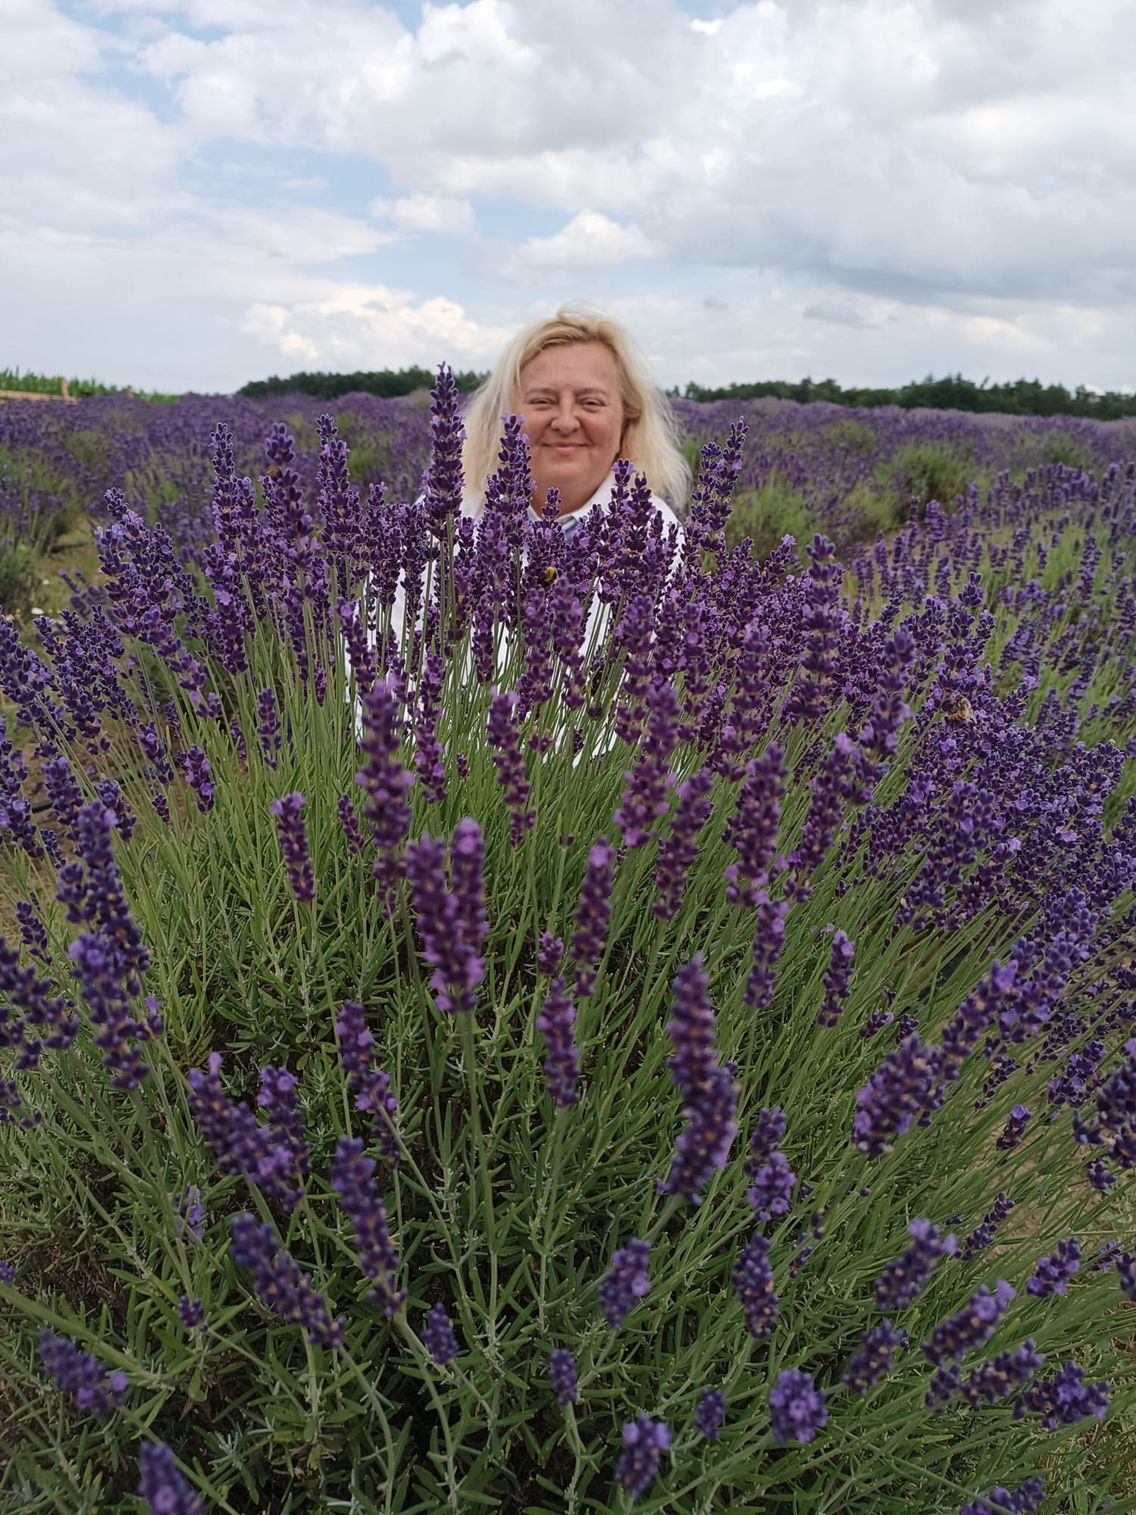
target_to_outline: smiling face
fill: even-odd
[[[537,487],[538,509],[549,487],[559,488],[561,514],[571,513],[587,502],[603,482],[619,454],[625,420],[616,361],[610,349],[600,342],[582,342],[546,348],[522,367],[515,408],[523,416],[532,451],[532,468]]]

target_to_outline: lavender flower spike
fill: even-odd
[[[337,1347],[342,1341],[344,1319],[331,1320],[325,1298],[314,1289],[310,1278],[303,1273],[287,1251],[282,1248],[272,1225],[260,1225],[254,1217],[246,1212],[235,1216],[231,1221],[233,1261],[251,1273],[257,1293],[283,1320],[302,1325],[311,1343]]]
[[[985,1344],[995,1332],[1009,1303],[1016,1297],[1016,1292],[1005,1280],[999,1280],[993,1292],[983,1285],[964,1310],[936,1325],[929,1341],[922,1343],[922,1349],[930,1361],[938,1366],[948,1359],[960,1359],[969,1351]]]
[[[1034,1275],[1029,1278],[1026,1287],[1028,1292],[1034,1295],[1063,1294],[1067,1292],[1069,1278],[1080,1270],[1081,1254],[1079,1243],[1074,1236],[1066,1240],[1059,1240],[1053,1255],[1041,1257],[1037,1262]]]
[[[301,792],[294,792],[270,802],[269,811],[276,820],[278,837],[293,894],[299,904],[309,902],[314,898],[314,881],[305,825],[300,813],[307,800]]]
[[[612,852],[606,840],[601,836],[589,851],[586,871],[581,887],[579,905],[575,915],[576,927],[570,950],[572,958],[577,966],[576,989],[578,999],[590,996],[594,990],[597,967],[603,954],[610,909]]]
[[[68,1339],[45,1329],[40,1334],[38,1342],[40,1358],[60,1389],[73,1397],[79,1409],[100,1418],[108,1417],[113,1408],[122,1403],[128,1386],[126,1374],[118,1370],[109,1374],[92,1354],[84,1353]]]
[[[733,1065],[719,1066],[714,1047],[715,1018],[700,953],[676,974],[671,1018],[666,1028],[675,1052],[670,1060],[671,1076],[683,1095],[684,1126],[679,1135],[669,1175],[659,1186],[661,1192],[680,1194],[699,1204],[702,1189],[715,1170],[725,1166],[736,1130],[737,1093]]]
[[[422,1341],[432,1359],[440,1366],[446,1366],[456,1358],[460,1349],[444,1306],[439,1302],[434,1304],[428,1313],[425,1327],[422,1334]]]
[[[558,1406],[563,1408],[576,1403],[579,1395],[576,1365],[571,1353],[564,1349],[554,1349],[550,1355],[548,1373]]]
[[[956,1254],[957,1244],[954,1234],[941,1238],[938,1231],[927,1219],[916,1219],[909,1224],[908,1231],[914,1242],[898,1259],[887,1266],[875,1283],[875,1306],[881,1311],[902,1309],[913,1302],[930,1278],[942,1256]]]
[[[827,1422],[824,1393],[816,1388],[811,1374],[790,1368],[780,1373],[777,1384],[770,1395],[771,1430],[775,1441],[781,1445],[792,1439],[802,1444],[810,1443]]]
[[[725,1395],[723,1391],[707,1388],[701,1391],[695,1417],[696,1428],[704,1438],[713,1441],[719,1440],[721,1427],[725,1413]]]
[[[395,1119],[399,1103],[390,1090],[390,1076],[373,1063],[373,1036],[366,1025],[363,1008],[357,1001],[345,1000],[335,1028],[341,1063],[356,1110],[373,1113],[376,1140],[384,1158],[392,1168],[399,1160],[399,1142]]]
[[[616,1466],[615,1481],[623,1487],[633,1500],[644,1493],[653,1481],[658,1471],[662,1455],[670,1446],[670,1432],[665,1423],[653,1421],[641,1412],[634,1421],[623,1426],[623,1448]]]
[[[344,1137],[339,1140],[329,1173],[330,1185],[340,1197],[342,1208],[351,1220],[364,1273],[373,1284],[369,1297],[381,1305],[387,1318],[395,1315],[406,1301],[406,1291],[398,1289],[395,1282],[400,1263],[389,1229],[386,1213],[374,1183],[375,1161],[363,1153],[363,1141]]]
[[[1035,1477],[1022,1484],[1012,1493],[1003,1486],[995,1487],[986,1495],[960,1508],[960,1515],[1032,1515],[1039,1509],[1044,1498],[1045,1488],[1044,1478]]]
[[[632,1238],[625,1247],[614,1252],[610,1269],[599,1285],[599,1300],[608,1324],[613,1330],[618,1330],[626,1316],[638,1301],[648,1292],[650,1287],[647,1270],[651,1247],[649,1242]]]
[[[204,1515],[204,1504],[201,1496],[193,1491],[178,1471],[173,1453],[164,1443],[143,1442],[139,1449],[139,1466],[140,1480],[137,1492],[147,1503],[151,1515]]]
[[[573,1041],[573,1026],[576,1011],[571,999],[565,992],[563,977],[559,976],[553,980],[536,1024],[545,1037],[546,1051],[543,1066],[549,1092],[558,1109],[568,1108],[579,1101],[580,1096],[576,1086],[580,1054]]]

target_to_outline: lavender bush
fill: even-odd
[[[106,496],[100,577],[26,645],[0,621],[0,816],[12,889],[11,930],[0,951],[0,1357],[8,1455],[0,1495],[22,1510],[423,1511],[713,1511],[763,1506],[873,1512],[1035,1509],[1077,1484],[1116,1494],[1136,1375],[1123,1347],[1136,1130],[1133,938],[1136,871],[1136,467],[1114,461],[1092,474],[1057,463],[962,499],[841,562],[823,536],[758,557],[726,542],[744,429],[706,447],[683,542],[661,535],[645,489],[629,475],[611,514],[589,516],[568,539],[526,517],[532,482],[519,429],[509,426],[481,525],[460,521],[456,401],[444,370],[435,395],[432,456],[417,496],[354,485],[336,426],[317,420],[318,460],[305,471],[286,427],[271,427],[260,466],[246,475],[228,427],[212,432],[209,498],[163,515],[135,482]]]

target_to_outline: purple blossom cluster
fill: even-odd
[[[790,1369],[781,1372],[769,1399],[772,1436],[779,1445],[792,1440],[804,1445],[811,1442],[827,1423],[824,1392],[817,1389],[813,1377],[805,1371]]]
[[[392,1167],[397,1165],[399,1157],[399,1139],[396,1121],[398,1102],[390,1088],[391,1078],[374,1063],[374,1037],[367,1027],[362,1005],[355,1001],[345,1000],[335,1028],[341,1064],[355,1109],[372,1115],[375,1138],[386,1162]]]
[[[649,1292],[648,1264],[651,1250],[649,1242],[633,1238],[622,1248],[613,1253],[611,1267],[600,1283],[598,1291],[600,1304],[607,1322],[613,1331],[618,1331],[624,1320],[638,1301]]]
[[[725,1417],[725,1392],[719,1389],[704,1388],[700,1394],[695,1417],[696,1428],[705,1439],[716,1442],[720,1437],[720,1429]]]
[[[1014,1404],[1015,1417],[1033,1414],[1040,1416],[1044,1425],[1051,1430],[1063,1425],[1076,1424],[1087,1418],[1105,1419],[1109,1405],[1108,1382],[1086,1383],[1085,1371],[1074,1362],[1067,1362],[1057,1373],[1035,1381],[1020,1394]]]
[[[71,1340],[44,1328],[38,1338],[39,1355],[45,1367],[61,1391],[72,1397],[80,1411],[104,1418],[123,1403],[128,1386],[127,1374],[119,1370],[109,1373],[94,1355],[81,1351]]]
[[[306,827],[300,813],[307,800],[302,793],[294,792],[269,803],[269,812],[276,819],[277,834],[293,895],[299,904],[314,900],[315,885],[308,845]]]
[[[440,1366],[446,1366],[458,1356],[461,1349],[452,1327],[448,1313],[441,1302],[436,1302],[428,1312],[421,1339],[426,1350],[435,1363]]]
[[[550,1353],[548,1372],[550,1381],[557,1404],[562,1408],[578,1403],[579,1393],[576,1365],[571,1353],[564,1349],[555,1349]]]
[[[860,1345],[850,1358],[842,1380],[856,1394],[864,1396],[884,1377],[891,1372],[895,1353],[907,1343],[907,1333],[896,1329],[890,1319],[885,1318],[864,1333]]]
[[[449,1014],[472,1013],[476,1003],[476,991],[484,973],[483,947],[490,926],[485,912],[483,876],[484,848],[481,830],[475,821],[467,818],[457,823],[449,851],[452,890],[446,888],[445,867],[446,847],[425,835],[407,846],[405,864],[425,960],[433,970],[429,981],[438,1009]]]
[[[382,1306],[384,1314],[390,1317],[399,1311],[407,1298],[406,1291],[398,1288],[396,1282],[400,1261],[391,1236],[386,1213],[374,1181],[376,1162],[364,1153],[362,1140],[344,1137],[339,1140],[329,1172],[329,1181],[353,1227],[358,1255],[363,1272],[373,1285],[368,1296]]]
[[[549,1093],[558,1109],[567,1108],[577,1103],[580,1097],[576,1084],[579,1069],[580,1055],[573,1038],[573,1028],[576,1012],[570,996],[565,992],[565,980],[558,975],[550,984],[541,1012],[537,1015],[536,1025],[545,1037],[546,1051],[543,1066]]]
[[[623,1448],[616,1465],[615,1480],[633,1500],[646,1492],[657,1475],[663,1455],[670,1447],[670,1433],[666,1423],[653,1421],[646,1414],[640,1413],[634,1421],[623,1425]]]
[[[315,1290],[309,1277],[303,1273],[290,1255],[281,1245],[274,1229],[270,1224],[261,1224],[249,1213],[241,1213],[231,1220],[232,1243],[231,1252],[234,1262],[251,1274],[257,1294],[282,1320],[302,1326],[310,1343],[334,1347],[341,1345],[344,1325],[342,1317],[332,1321],[324,1297]]]
[[[916,1219],[908,1225],[908,1233],[914,1240],[898,1259],[888,1264],[875,1283],[875,1307],[881,1311],[894,1311],[905,1308],[914,1302],[929,1280],[942,1257],[954,1255],[958,1249],[955,1235],[940,1236],[938,1229],[926,1219]]]
[[[1013,1492],[1002,1486],[995,1487],[987,1494],[961,1507],[959,1515],[1033,1515],[1040,1509],[1045,1493],[1044,1479],[1036,1476],[1022,1484]]]
[[[1081,1269],[1081,1249],[1075,1236],[1064,1240],[1059,1240],[1053,1253],[1038,1260],[1034,1273],[1027,1281],[1026,1288],[1029,1293],[1035,1295],[1066,1294],[1069,1279]]]
[[[681,1195],[699,1204],[703,1189],[715,1170],[725,1167],[737,1128],[737,1089],[734,1064],[719,1065],[714,1048],[715,1017],[700,953],[696,955],[675,977],[671,1016],[666,1028],[674,1050],[669,1063],[673,1081],[682,1094],[684,1125],[678,1137],[668,1177],[659,1184],[660,1192]]]
[[[302,1196],[306,1151],[294,1134],[284,1141],[273,1127],[260,1124],[247,1104],[232,1100],[221,1083],[222,1055],[216,1052],[209,1054],[206,1070],[194,1069],[187,1074],[190,1110],[200,1133],[212,1149],[223,1172],[243,1176],[262,1191],[267,1198],[290,1214]]]
[[[143,1442],[139,1449],[139,1475],[138,1496],[146,1501],[151,1515],[204,1515],[205,1506],[201,1496],[194,1492],[178,1470],[174,1456],[169,1447],[161,1442]]]
[[[746,1194],[747,1202],[753,1207],[757,1221],[765,1222],[788,1213],[797,1179],[779,1145],[785,1136],[786,1122],[780,1107],[761,1110],[749,1139],[749,1151],[744,1166],[744,1174],[752,1183]]]
[[[594,991],[597,969],[603,954],[611,905],[610,898],[612,886],[612,852],[605,838],[601,837],[590,849],[575,918],[575,929],[570,948],[570,954],[576,966],[576,998],[588,998]]]
[[[993,1205],[976,1228],[966,1237],[961,1245],[960,1254],[964,1261],[970,1261],[981,1251],[991,1244],[998,1228],[1014,1207],[1014,1202],[1003,1192],[999,1192]]]
[[[985,1344],[996,1331],[1009,1304],[1016,1296],[1016,1292],[1005,1280],[999,1280],[993,1291],[982,1285],[963,1310],[936,1325],[929,1340],[922,1344],[922,1349],[930,1361],[938,1366],[948,1360],[960,1358]]]
[[[762,1234],[756,1233],[742,1249],[731,1268],[731,1279],[743,1311],[747,1330],[757,1340],[762,1340],[771,1333],[779,1312],[779,1301],[774,1289],[774,1277],[770,1259],[770,1243]]]

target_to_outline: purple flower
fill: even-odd
[[[959,1515],[1032,1515],[1039,1509],[1044,1497],[1045,1486],[1043,1477],[1036,1477],[1020,1485],[1014,1493],[1002,1486],[995,1487],[987,1494],[961,1507]]]
[[[266,1112],[272,1130],[287,1149],[295,1172],[304,1177],[310,1173],[310,1161],[306,1136],[295,1096],[298,1078],[286,1069],[266,1066],[260,1069],[257,1106]]]
[[[779,1311],[779,1303],[773,1287],[774,1279],[769,1259],[770,1245],[765,1237],[757,1232],[742,1249],[731,1270],[731,1279],[744,1312],[747,1329],[755,1339],[762,1340],[771,1333]]]
[[[358,817],[350,795],[341,794],[337,802],[337,807],[345,840],[350,852],[357,854],[362,852],[366,843],[360,827]]]
[[[761,1110],[749,1140],[749,1154],[744,1165],[744,1175],[752,1181],[746,1195],[747,1202],[754,1208],[757,1220],[764,1222],[788,1213],[797,1179],[779,1145],[785,1133],[785,1119],[779,1107]]]
[[[710,794],[715,774],[708,768],[703,768],[679,786],[672,816],[670,834],[659,843],[653,880],[658,896],[651,908],[660,919],[671,919],[679,908],[688,873],[697,858],[697,836],[712,814]]]
[[[842,1381],[858,1395],[865,1396],[873,1386],[891,1371],[895,1352],[906,1343],[908,1333],[896,1329],[890,1319],[885,1318],[863,1335],[861,1345],[850,1358]]]
[[[446,798],[445,769],[442,747],[437,735],[437,725],[441,709],[441,698],[444,679],[444,663],[431,648],[425,655],[425,664],[419,687],[419,702],[413,725],[414,739],[414,765],[422,791],[428,803],[441,804]]]
[[[725,1393],[721,1390],[706,1388],[701,1391],[695,1417],[696,1428],[704,1438],[713,1441],[720,1440],[720,1428],[723,1422],[725,1413]]]
[[[236,1264],[251,1273],[257,1294],[284,1320],[303,1326],[310,1342],[334,1347],[341,1345],[344,1319],[331,1320],[325,1298],[314,1289],[310,1278],[303,1273],[287,1251],[282,1248],[272,1225],[260,1225],[247,1211],[232,1218],[232,1258]]]
[[[600,1303],[607,1323],[614,1330],[618,1330],[626,1316],[638,1301],[649,1292],[648,1265],[651,1247],[648,1242],[632,1238],[625,1247],[614,1252],[610,1270],[601,1281],[598,1291]]]
[[[1031,1412],[1040,1415],[1046,1428],[1052,1430],[1061,1425],[1075,1424],[1089,1417],[1104,1420],[1109,1404],[1108,1383],[1104,1381],[1094,1384],[1084,1383],[1085,1373],[1075,1362],[1067,1362],[1057,1373],[1030,1385],[1015,1402],[1014,1413],[1019,1418]]]
[[[206,1321],[206,1316],[203,1303],[200,1299],[195,1299],[188,1296],[182,1296],[177,1307],[177,1312],[180,1320],[187,1329],[196,1330],[204,1329]]]
[[[399,1139],[395,1119],[398,1107],[397,1099],[390,1091],[390,1077],[373,1062],[374,1039],[365,1022],[363,1008],[357,1001],[345,1000],[335,1028],[341,1064],[356,1110],[373,1113],[376,1141],[384,1158],[392,1168],[398,1165],[399,1153]]]
[[[198,810],[203,814],[213,810],[215,787],[213,782],[212,769],[204,750],[200,745],[193,745],[185,753],[178,755],[176,760],[194,794]]]
[[[579,1101],[579,1093],[576,1087],[580,1054],[573,1041],[573,1026],[576,1012],[571,998],[565,993],[563,977],[558,976],[551,983],[536,1025],[545,1037],[546,1051],[543,1066],[549,1092],[557,1108],[568,1108]]]
[[[1005,1280],[999,1280],[993,1292],[983,1285],[963,1310],[936,1325],[929,1341],[922,1343],[922,1349],[932,1364],[941,1365],[945,1360],[960,1359],[968,1352],[985,1344],[995,1332],[1009,1303],[1016,1297],[1016,1292]]]
[[[1041,1257],[1037,1262],[1034,1275],[1029,1278],[1026,1285],[1027,1291],[1032,1295],[1066,1294],[1068,1286],[1068,1280],[1080,1270],[1081,1252],[1077,1239],[1073,1236],[1067,1240],[1059,1240],[1053,1254]]]
[[[0,1259],[0,1281],[10,1285],[14,1284],[17,1276],[16,1269],[12,1263],[5,1259]]]
[[[776,972],[784,942],[786,920],[790,903],[784,900],[772,901],[763,888],[756,892],[753,962],[744,993],[745,1005],[757,1012],[768,1007],[772,1000]]]
[[[542,975],[551,978],[558,972],[563,956],[564,944],[562,939],[545,932],[540,939],[537,955],[538,972]]]
[[[849,991],[856,945],[843,930],[836,930],[832,941],[830,962],[824,978],[824,1000],[817,1017],[818,1025],[830,1028],[838,1024]]]
[[[147,1502],[151,1515],[204,1515],[204,1504],[202,1498],[192,1490],[178,1471],[173,1453],[164,1443],[142,1442],[138,1456],[140,1480],[137,1493]]]
[[[92,1354],[82,1352],[71,1340],[45,1329],[40,1332],[38,1341],[39,1353],[45,1367],[61,1391],[72,1396],[81,1411],[88,1412],[101,1419],[109,1416],[113,1408],[123,1403],[128,1385],[126,1374],[118,1370],[109,1374]]]
[[[175,1225],[179,1234],[187,1230],[198,1242],[202,1239],[204,1228],[204,1209],[201,1203],[200,1188],[190,1184],[174,1202]]]
[[[647,698],[650,714],[646,733],[639,745],[640,756],[634,767],[625,773],[625,786],[613,821],[621,829],[624,846],[631,850],[646,843],[652,823],[666,812],[666,791],[669,774],[669,759],[678,739],[679,706],[673,687],[667,680],[656,677],[648,689]]]
[[[646,1491],[657,1475],[663,1453],[670,1447],[670,1434],[666,1423],[652,1421],[646,1414],[640,1413],[634,1421],[623,1425],[623,1447],[616,1465],[615,1480],[634,1499]]]
[[[958,1392],[973,1407],[983,1404],[992,1404],[1009,1396],[1014,1390],[1027,1382],[1045,1361],[1044,1356],[1037,1353],[1033,1340],[1027,1340],[1018,1349],[1001,1353],[989,1361],[978,1366],[959,1385]]]
[[[886,1056],[865,1087],[858,1092],[852,1128],[852,1142],[859,1150],[873,1156],[883,1155],[891,1150],[895,1140],[906,1132],[915,1118],[938,1109],[942,1102],[939,1048],[924,1048],[917,1035],[911,1035]]]
[[[725,828],[723,839],[735,849],[738,855],[738,863],[725,869],[727,898],[731,902],[751,909],[757,902],[757,889],[764,885],[775,853],[784,785],[783,750],[772,743],[760,759],[751,760],[746,768],[746,776],[738,795],[736,810]]]
[[[411,820],[411,809],[405,797],[414,780],[398,758],[402,725],[399,713],[399,697],[394,680],[389,676],[362,693],[363,731],[361,747],[366,761],[355,778],[365,795],[364,813],[376,846],[373,870],[384,907],[389,912],[393,907],[393,889],[401,870],[398,853],[405,840]]]
[[[211,1147],[223,1172],[243,1175],[258,1186],[266,1196],[290,1213],[302,1194],[302,1176],[297,1170],[294,1152],[272,1129],[260,1125],[246,1103],[232,1101],[220,1082],[221,1054],[214,1052],[207,1058],[207,1072],[196,1068],[187,1074],[190,1110],[201,1134]]]
[[[440,1366],[445,1366],[456,1358],[460,1349],[452,1328],[448,1314],[444,1306],[439,1302],[433,1305],[428,1313],[425,1327],[422,1334],[422,1341],[431,1358]]]
[[[576,990],[578,999],[590,996],[594,990],[597,967],[603,954],[610,911],[610,897],[612,885],[611,850],[604,837],[600,837],[590,850],[575,917],[576,927],[569,953],[577,967]]]
[[[715,1017],[700,953],[676,974],[671,1016],[666,1028],[675,1052],[669,1062],[673,1081],[682,1093],[684,1125],[678,1137],[669,1175],[659,1186],[660,1192],[683,1195],[696,1204],[701,1203],[701,1191],[715,1170],[725,1166],[736,1130],[737,1090],[732,1065],[719,1066],[714,1047]]]
[[[411,884],[413,901],[425,960],[434,970],[429,981],[438,1009],[448,1014],[471,1013],[476,1005],[476,990],[484,971],[483,946],[488,929],[483,890],[483,839],[477,823],[467,818],[458,822],[450,849],[453,892],[446,889],[443,845],[425,836],[406,847],[406,872]]]
[[[329,1180],[354,1228],[359,1259],[364,1273],[374,1286],[368,1296],[382,1306],[385,1316],[392,1317],[405,1303],[407,1291],[396,1288],[396,1280],[400,1261],[391,1236],[386,1213],[374,1181],[375,1161],[364,1153],[362,1140],[345,1137],[339,1139],[329,1173]]]
[[[769,1400],[772,1435],[779,1445],[793,1439],[802,1444],[810,1443],[827,1423],[824,1392],[817,1389],[811,1374],[795,1369],[781,1371]]]
[[[924,1288],[942,1257],[956,1254],[957,1244],[954,1234],[941,1237],[936,1227],[924,1219],[915,1219],[907,1228],[914,1241],[897,1261],[890,1262],[875,1283],[875,1307],[881,1311],[895,1311],[909,1306]]]
[[[269,811],[276,820],[278,837],[294,898],[300,903],[311,902],[314,897],[314,883],[305,825],[300,812],[307,800],[301,792],[294,792],[270,802]]]
[[[1016,1146],[1020,1140],[1031,1114],[1027,1107],[1020,1105],[1015,1105],[1011,1110],[1009,1119],[1003,1131],[996,1141],[996,1145],[999,1150],[1009,1150]]]
[[[990,1211],[985,1214],[978,1227],[964,1239],[961,1249],[961,1256],[964,1261],[969,1261],[992,1242],[997,1228],[1014,1207],[1014,1203],[1004,1192],[1000,1192]]]
[[[564,1349],[554,1349],[550,1355],[548,1373],[552,1388],[558,1405],[563,1408],[576,1403],[579,1396],[576,1365],[571,1353]]]
[[[281,749],[281,731],[274,692],[271,688],[264,688],[258,696],[258,736],[261,750],[265,763],[273,770],[277,769],[278,755]]]
[[[521,753],[516,715],[517,696],[514,692],[496,693],[491,699],[487,729],[488,738],[492,749],[492,758],[503,793],[505,803],[511,814],[511,840],[514,847],[519,845],[524,832],[535,824],[536,812],[527,806],[530,790]]]

